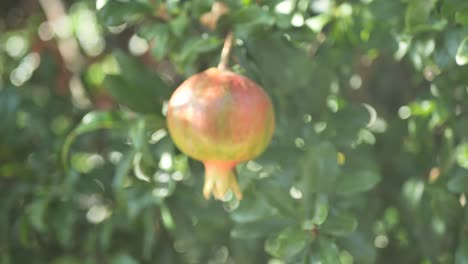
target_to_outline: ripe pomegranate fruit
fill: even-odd
[[[180,150],[195,159],[203,162],[205,167],[205,181],[203,189],[204,196],[208,199],[212,192],[215,198],[222,200],[229,189],[241,200],[242,194],[236,180],[235,168],[237,164],[252,159],[264,151],[271,139],[275,125],[274,114],[272,104],[268,96],[260,86],[250,79],[227,70],[211,68],[188,78],[178,87],[170,99],[168,104],[167,121],[169,132],[173,140]]]

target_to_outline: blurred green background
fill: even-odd
[[[212,0],[75,0],[2,0],[0,4],[0,264],[43,264],[229,263],[402,264],[468,263],[468,212],[465,194],[468,188],[468,0],[221,0],[230,11],[219,17],[216,28],[205,21],[220,16]],[[239,181],[245,197],[240,203],[233,198],[224,202],[202,199],[203,166],[178,151],[165,130],[165,104],[174,89],[190,75],[217,65],[225,34],[231,28],[236,38],[231,59],[232,70],[249,77],[263,86],[275,105],[277,127],[273,140],[266,152],[254,160],[238,166]]]

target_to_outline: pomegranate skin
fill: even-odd
[[[202,161],[205,165],[205,180],[204,195],[208,198],[212,191],[217,199],[222,199],[226,191],[231,189],[239,199],[241,194],[235,178],[235,166],[239,163],[255,158],[265,150],[271,140],[274,130],[275,122],[272,104],[268,96],[261,87],[250,79],[227,70],[220,70],[216,68],[211,68],[189,78],[178,87],[168,102],[167,123],[170,135],[179,149],[196,160]]]

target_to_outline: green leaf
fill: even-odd
[[[317,15],[307,19],[305,22],[305,23],[313,32],[317,33],[321,32],[324,27],[329,23],[332,18],[329,14],[324,13],[324,14]]]
[[[258,221],[261,219],[265,219],[274,215],[276,211],[267,201],[264,196],[260,196],[256,197],[244,197],[238,208],[233,212],[231,214],[231,218],[236,222],[241,223],[245,223]]]
[[[328,199],[326,195],[322,194],[318,194],[315,201],[314,212],[313,219],[312,217],[312,222],[317,225],[322,225],[326,220],[328,216],[329,206]]]
[[[298,219],[300,214],[295,210],[295,206],[292,199],[286,191],[278,184],[271,181],[262,181],[258,187],[261,193],[266,199],[270,205],[277,209],[280,214],[285,217],[294,219]]]
[[[34,237],[34,231],[32,225],[31,225],[26,217],[20,217],[18,220],[18,241],[19,239],[21,245],[26,247],[30,247],[33,246],[36,241]]]
[[[339,252],[337,245],[332,241],[326,238],[320,238],[319,241],[319,247],[320,253],[321,263],[326,264],[336,264],[340,263]]]
[[[132,162],[134,157],[136,153],[136,151],[132,150],[125,154],[119,163],[117,164],[113,181],[112,182],[112,187],[117,191],[123,187],[123,185],[125,178],[128,174],[130,171],[132,167]]]
[[[335,236],[346,236],[350,234],[356,230],[358,224],[357,220],[353,215],[346,213],[341,212],[339,213],[330,214],[327,220],[324,224],[320,226],[320,231],[327,234]]]
[[[108,250],[112,244],[112,237],[115,226],[112,221],[103,221],[105,222],[100,223],[101,228],[101,232],[99,234],[99,239],[100,245],[104,250]]]
[[[248,54],[244,64],[254,62],[259,74],[261,78],[260,82],[266,90],[281,95],[291,93],[297,89],[304,87],[310,87],[310,89],[304,89],[302,92],[310,93],[310,97],[311,101],[306,102],[308,107],[315,111],[325,104],[326,99],[329,89],[329,85],[328,81],[330,76],[319,66],[314,63],[303,50],[298,49],[285,39],[283,35],[275,34],[265,30],[257,30],[249,35],[245,40],[245,44]],[[308,96],[308,94],[301,94],[301,96]],[[311,80],[314,81],[312,86]],[[249,67],[249,64],[244,67]]]
[[[467,175],[465,170],[461,169],[457,170],[456,170],[454,174],[449,178],[447,185],[448,190],[454,193],[467,193],[468,191],[468,175]]]
[[[429,19],[432,12],[438,0],[410,0],[408,6],[406,10],[405,19],[405,25],[407,31],[414,34],[425,31],[440,30],[444,28],[446,22],[442,20],[437,22],[433,22]]]
[[[360,171],[351,172],[347,173],[343,173],[342,177],[339,178],[336,191],[338,194],[347,195],[363,192],[367,191],[371,189],[379,182],[381,178],[379,174],[375,171],[371,169],[365,170],[365,168]]]
[[[456,152],[456,159],[459,166],[463,168],[468,169],[468,143],[463,143],[458,146]]]
[[[460,9],[460,8],[468,6],[468,4],[463,0],[444,0],[442,4],[441,11],[442,14],[445,18],[449,19],[453,19],[455,15]]]
[[[456,22],[457,22],[464,26],[468,26],[468,3],[465,2],[464,5],[461,5],[459,6],[455,15]]]
[[[146,210],[146,211],[143,216],[143,227],[144,231],[143,242],[142,254],[145,259],[150,259],[153,253],[152,250],[154,246],[156,237],[157,237],[156,231],[156,227],[155,222],[156,222],[155,215],[153,211],[154,210]]]
[[[292,223],[284,221],[277,218],[268,218],[266,219],[258,220],[254,222],[241,223],[235,224],[233,228],[231,229],[230,233],[233,238],[252,239],[266,237],[271,234],[279,231]]]
[[[111,259],[110,264],[138,264],[138,261],[133,258],[132,256],[124,254],[120,254],[115,256]]]
[[[206,38],[193,38],[188,40],[182,49],[179,59],[182,61],[187,61],[190,56],[211,51],[221,46],[222,42],[219,38],[213,37],[208,37]]]
[[[409,206],[414,208],[418,206],[421,202],[421,199],[424,193],[426,187],[424,182],[420,179],[413,178],[409,178],[403,185],[402,192],[405,203]]]
[[[37,231],[42,232],[46,230],[45,220],[45,216],[49,203],[49,199],[47,198],[41,198],[43,199],[38,199],[34,201],[31,205],[29,209],[29,219],[31,222],[31,224]]]
[[[160,207],[161,209],[161,216],[164,227],[168,230],[171,231],[175,230],[176,227],[175,224],[172,214],[170,210],[165,203],[161,203]]]
[[[468,239],[464,239],[459,245],[456,251],[455,256],[455,264],[468,264]]]
[[[236,34],[240,37],[246,37],[259,26],[266,27],[272,26],[275,22],[275,18],[266,10],[258,6],[251,6],[251,7],[240,9],[232,14],[230,17],[229,14],[226,22],[222,21],[219,23],[224,24],[234,25]]]
[[[288,227],[283,230],[278,234],[270,236],[267,240],[265,244],[265,250],[270,254],[276,257],[287,259],[292,257],[300,253],[305,247],[307,243],[308,236],[307,232],[297,227],[293,226],[292,227]]]
[[[61,157],[63,166],[68,170],[68,155],[70,148],[77,137],[82,134],[91,132],[102,129],[107,129],[115,127],[121,125],[125,119],[121,113],[117,112],[94,111],[90,112],[83,117],[80,123],[67,137],[63,145],[62,150]]]
[[[145,138],[146,132],[146,124],[144,120],[145,119],[140,119],[132,125],[129,132],[131,141],[132,142],[135,149],[141,151],[144,147],[144,145],[146,141],[146,136]]]
[[[169,29],[168,25],[161,23],[153,23],[152,25],[141,27],[140,33],[144,38],[151,42],[152,42],[152,46],[151,50],[153,55],[156,59],[161,59],[166,56],[170,49],[169,44],[169,40],[170,36]]]
[[[431,199],[431,206],[433,213],[441,219],[442,219],[447,223],[452,224],[456,224],[460,220],[462,220],[462,211],[463,209],[458,200],[453,194],[448,192],[445,188],[434,188],[430,189]]]
[[[457,50],[457,53],[455,59],[456,59],[456,63],[461,66],[464,65],[468,64],[468,37],[465,37],[460,44]]]
[[[355,232],[350,235],[341,239],[340,240],[340,246],[341,246],[351,253],[354,258],[355,263],[359,263],[368,264],[376,263],[377,252],[372,240],[370,237],[366,237],[363,233],[359,232]]]
[[[368,125],[370,118],[371,120],[370,111],[363,105],[354,104],[350,104],[338,110],[334,115],[332,119],[328,122],[329,124],[324,132],[328,134],[331,139],[333,139],[334,143],[338,145],[349,145],[356,141],[359,135],[360,131]]]
[[[146,15],[151,13],[152,9],[150,5],[145,4],[141,2],[134,1],[126,2],[113,1],[109,1],[100,11],[99,9],[98,15],[102,22],[107,26],[117,26],[121,25],[125,23],[131,23],[138,20],[142,18]]]
[[[151,192],[146,192],[142,193],[136,189],[128,190],[128,197],[126,200],[128,208],[127,213],[129,220],[133,220],[140,215],[143,210],[147,208],[154,208],[155,204],[159,206],[161,202],[161,198],[157,197]]]
[[[76,211],[72,210],[69,210],[69,206],[61,205],[60,207],[54,210],[51,210],[51,215],[49,216],[51,220],[51,224],[53,228],[55,235],[61,246],[67,249],[71,248],[76,242],[72,239],[74,234],[74,226],[76,218]]]
[[[174,34],[174,35],[178,37],[182,37],[187,28],[187,27],[189,23],[189,19],[186,13],[181,13],[175,18],[170,21],[169,25],[171,30]]]
[[[103,129],[115,127],[122,124],[120,122],[124,121],[124,117],[121,113],[112,111],[93,111],[86,114],[82,119],[79,125],[71,132],[75,135],[78,135],[95,131],[99,129]]]
[[[312,147],[308,150],[301,163],[303,181],[305,185],[304,188],[305,192],[312,192],[310,193],[321,192],[330,193],[334,190],[337,177],[339,173],[339,166],[337,160],[337,152],[334,146],[328,142],[324,142]]]
[[[0,135],[6,131],[12,131],[15,126],[16,128],[15,120],[16,122],[16,113],[18,109],[20,102],[20,97],[18,93],[14,89],[8,88],[0,89],[0,120],[2,120],[0,123]],[[0,137],[0,143],[4,139]]]
[[[133,110],[144,113],[156,113],[161,115],[162,103],[164,100],[169,98],[171,91],[161,78],[152,72],[134,58],[131,57],[117,50],[114,54],[120,68],[121,75],[107,75],[104,81],[104,86],[118,102],[126,105]]]
[[[139,96],[139,94],[135,92],[127,82],[120,76],[108,75],[104,81],[104,86],[117,101],[126,105],[133,110],[140,112],[149,112],[153,111],[156,112],[156,108],[154,104],[144,103],[140,104],[143,96]],[[146,97],[143,102],[147,101]]]
[[[77,258],[73,256],[62,256],[60,257],[55,259],[52,263],[53,264],[83,264],[83,259]]]

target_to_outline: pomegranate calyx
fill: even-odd
[[[209,199],[212,193],[216,199],[224,201],[227,192],[231,190],[238,200],[242,199],[242,193],[239,186],[237,182],[237,175],[235,169],[236,163],[227,161],[226,162],[218,161],[204,161],[205,169],[205,181],[203,189],[203,194],[205,199]]]

